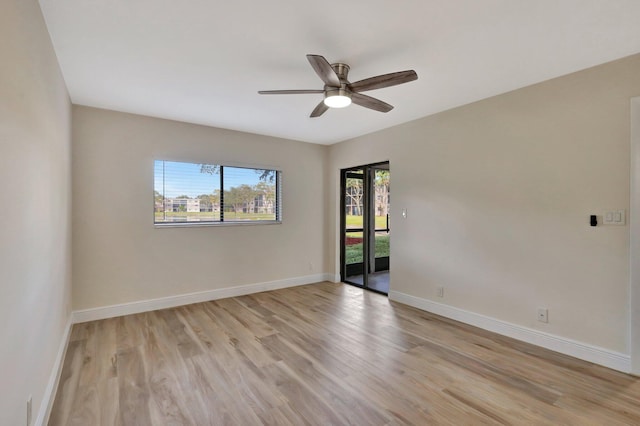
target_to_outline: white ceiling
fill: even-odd
[[[231,0],[39,0],[73,103],[328,145],[591,66],[640,52],[640,0],[326,0],[319,2],[296,0]],[[257,90],[282,89],[321,89],[323,85],[305,58],[308,53],[324,55],[330,62],[345,62],[351,66],[351,82],[379,74],[414,68],[419,77],[418,81],[366,93],[396,106],[387,115],[354,105],[344,109],[327,111],[320,119],[308,117],[323,95],[257,95]]]

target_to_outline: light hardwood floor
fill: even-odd
[[[343,284],[322,283],[74,325],[49,425],[314,425],[393,425],[560,424],[591,425],[640,424],[640,379],[587,363],[389,301],[386,297]]]

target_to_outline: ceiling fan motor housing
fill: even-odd
[[[350,68],[347,64],[339,63],[333,63],[335,64],[331,64],[331,66],[337,75],[343,85],[349,83],[347,79]]]
[[[330,66],[335,72],[339,79],[341,84],[339,88],[325,84],[324,104],[333,108],[343,108],[351,104],[351,91],[346,88],[349,83],[347,79],[350,68],[347,64],[339,63],[335,63]]]

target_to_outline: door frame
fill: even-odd
[[[633,97],[631,101],[630,114],[631,128],[630,133],[631,137],[630,152],[631,157],[630,184],[630,201],[629,228],[630,236],[629,259],[630,263],[629,298],[628,346],[630,357],[630,373],[640,376],[640,97]]]
[[[375,207],[375,191],[370,190],[373,186],[373,180],[371,176],[370,170],[381,169],[375,166],[386,166],[390,171],[390,165],[389,161],[384,161],[358,166],[348,167],[340,169],[340,259],[340,281],[375,292],[386,295],[388,294],[368,287],[368,277],[371,264],[370,247],[372,243],[370,235],[375,234],[375,211],[372,218],[372,212]],[[346,213],[345,209],[346,199],[346,182],[348,171],[363,169],[363,226],[362,230],[363,240],[363,284],[361,285],[347,280],[346,273]],[[373,229],[370,228],[373,221]]]

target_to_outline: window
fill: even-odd
[[[154,166],[154,224],[188,224],[205,223],[209,224],[232,223],[280,223],[280,188],[281,172],[273,169],[261,169],[208,164],[177,162],[156,160]]]

